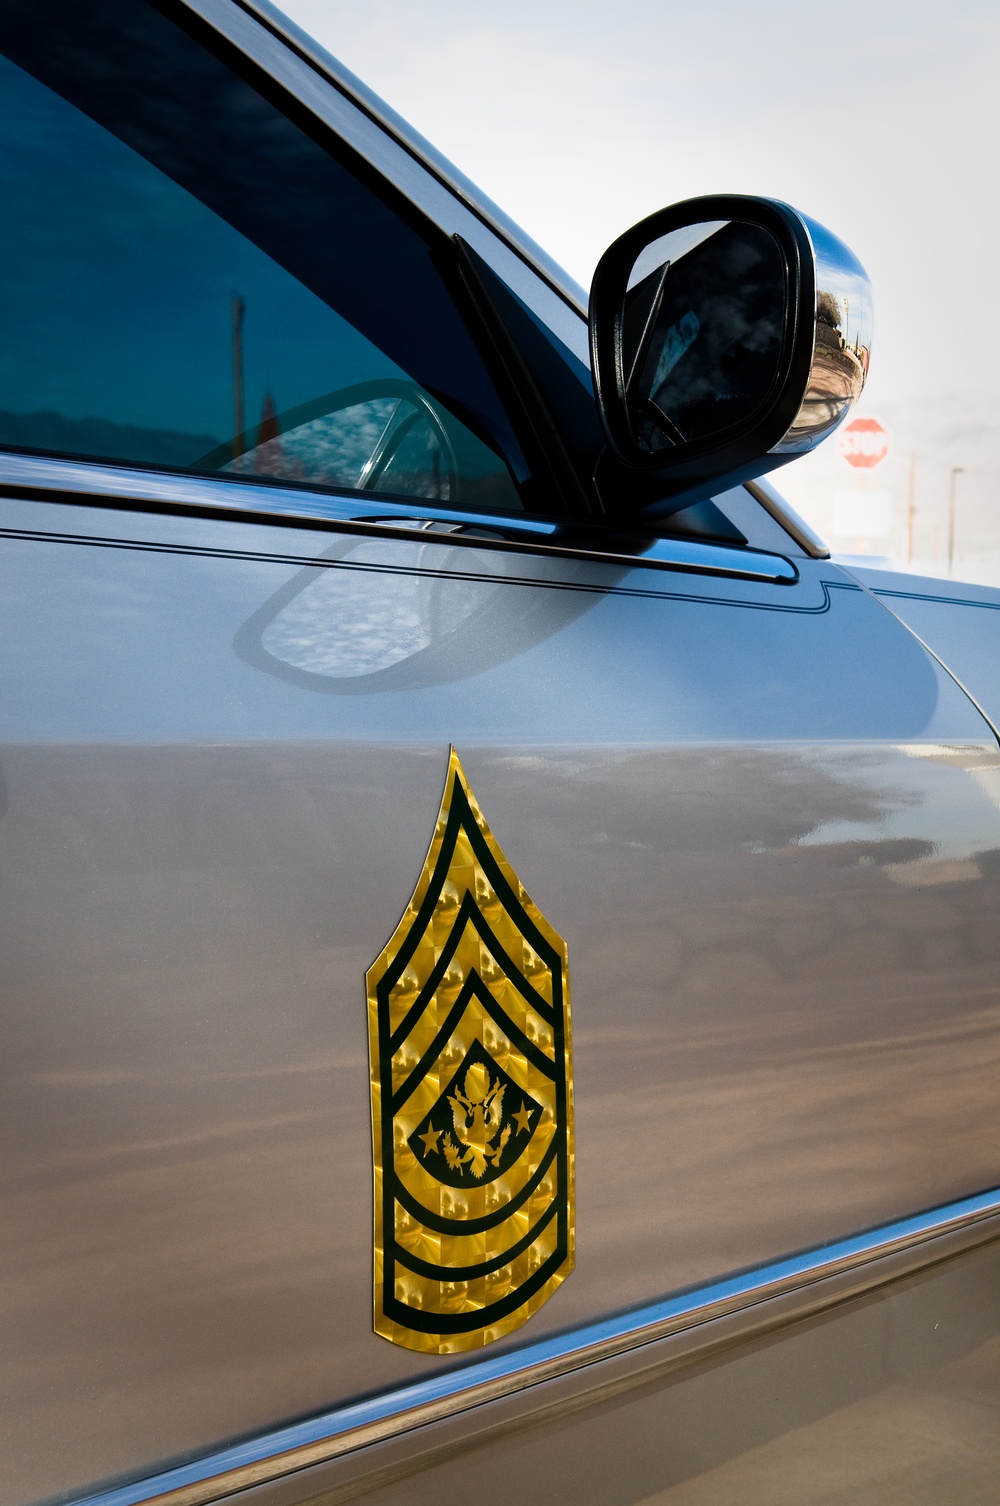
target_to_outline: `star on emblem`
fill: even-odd
[[[433,1129],[433,1124],[429,1124],[426,1132],[417,1137],[425,1144],[424,1156],[438,1149],[437,1143],[443,1131]]]
[[[530,1129],[532,1110],[527,1109],[526,1105],[522,1102],[521,1109],[510,1116],[517,1122],[519,1132],[526,1132]]]

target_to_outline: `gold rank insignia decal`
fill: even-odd
[[[570,1019],[566,946],[531,901],[487,825],[453,748],[442,803],[427,858],[409,906],[389,943],[367,973],[375,1182],[374,1329],[388,1340],[414,1350],[444,1354],[481,1347],[521,1326],[549,1297],[574,1265],[574,1162]]]

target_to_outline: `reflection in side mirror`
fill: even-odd
[[[693,200],[653,215],[610,246],[596,271],[591,301],[591,347],[597,400],[610,446],[597,478],[614,510],[650,509],[663,514],[715,490],[762,473],[813,447],[836,427],[860,395],[868,369],[872,304],[867,276],[848,248],[821,227],[776,201],[730,197]]]
[[[628,279],[622,324],[623,362],[627,370],[626,395],[629,423],[638,446],[650,455],[688,441],[712,439],[754,414],[776,379],[781,355],[786,294],[786,272],[780,248],[773,235],[760,226],[725,220],[697,224],[663,235],[641,253]]]

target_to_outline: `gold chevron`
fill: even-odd
[[[521,1326],[552,1294],[574,1267],[574,1158],[570,1012],[566,946],[526,893],[487,824],[453,748],[431,845],[413,896],[389,943],[367,972],[375,1187],[374,1331],[392,1342],[424,1352],[450,1353],[482,1346]]]

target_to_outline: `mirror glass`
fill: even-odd
[[[642,249],[629,276],[622,323],[622,361],[629,416],[635,440],[649,453],[666,450],[681,442],[711,439],[752,416],[768,396],[779,369],[786,307],[785,259],[775,238],[764,228],[734,220],[696,223],[666,234]]]

